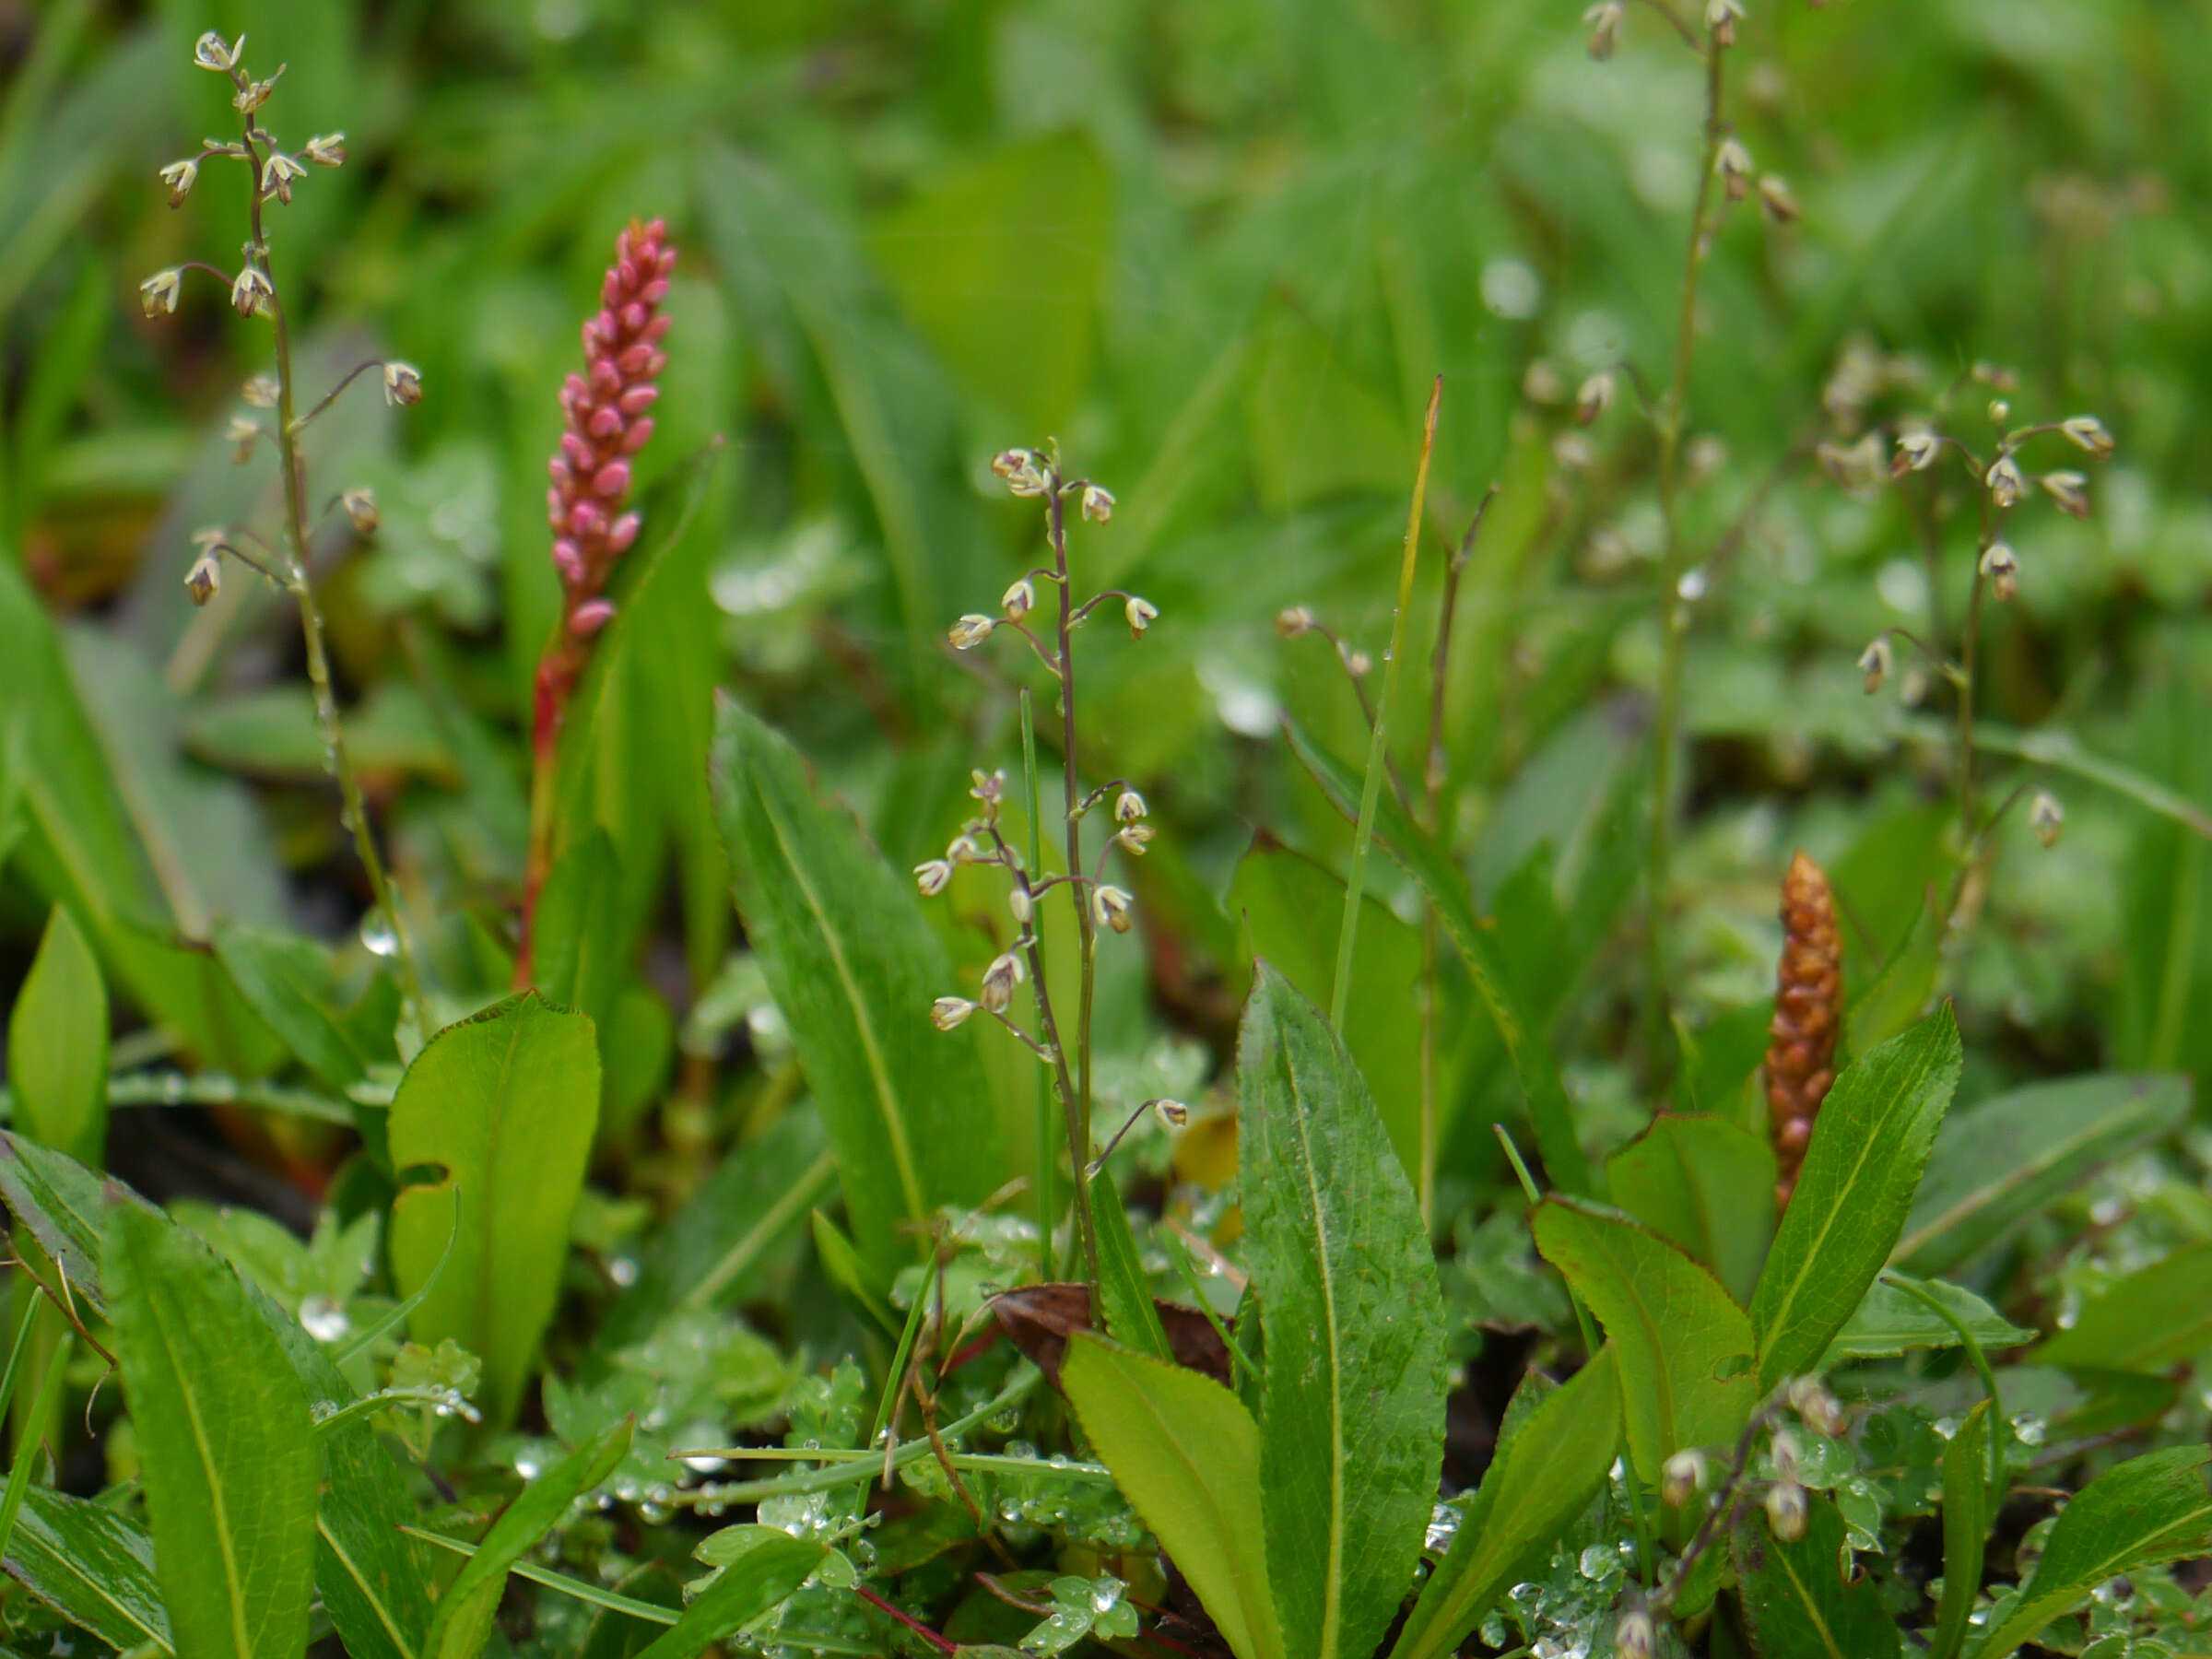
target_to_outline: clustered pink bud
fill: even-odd
[[[603,280],[600,309],[582,327],[585,370],[569,376],[559,395],[566,424],[558,453],[549,463],[548,519],[554,536],[552,559],[564,588],[563,614],[570,631],[580,639],[597,631],[612,615],[612,605],[602,596],[616,560],[634,543],[640,526],[637,514],[618,511],[632,484],[632,457],[651,437],[655,423],[648,412],[659,394],[653,382],[667,361],[660,346],[670,321],[661,309],[676,257],[662,220],[632,222],[618,241],[617,258]]]

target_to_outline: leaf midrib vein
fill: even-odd
[[[1318,1265],[1326,1334],[1330,1424],[1328,1559],[1319,1651],[1322,1659],[1334,1659],[1340,1630],[1344,1536],[1344,1471],[1346,1446],[1342,1403],[1342,1358],[1333,1275],[1330,1269],[1330,1241],[1323,1206],[1304,1094],[1285,1043],[1281,1050],[1292,1106],[1291,1118],[1300,1150],[1300,1172],[1312,1202],[1314,1254]]]

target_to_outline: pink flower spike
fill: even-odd
[[[658,387],[647,384],[632,387],[621,394],[618,405],[624,417],[635,417],[649,409],[657,400],[660,394]]]
[[[563,537],[555,541],[552,550],[552,559],[564,582],[573,585],[582,582],[585,574],[585,567],[582,552],[573,540]]]
[[[617,555],[624,553],[634,544],[641,526],[641,517],[636,511],[624,513],[615,520],[607,532],[606,544],[609,553]]]
[[[624,427],[623,417],[618,408],[601,407],[594,412],[590,418],[587,429],[594,440],[603,442],[621,433]]]
[[[571,614],[568,626],[571,633],[580,638],[587,638],[594,634],[607,623],[615,614],[615,607],[612,602],[604,598],[596,598],[584,602]]]
[[[619,498],[628,491],[631,477],[630,467],[627,462],[616,461],[599,469],[592,480],[592,488],[596,495],[610,499]]]
[[[651,417],[639,418],[632,424],[623,438],[620,446],[624,453],[635,453],[650,439],[655,428],[655,422]]]

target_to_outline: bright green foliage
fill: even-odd
[[[1831,1344],[1817,1370],[1826,1371],[1847,1360],[1894,1356],[1922,1348],[1945,1348],[1959,1345],[1956,1327],[1920,1300],[1890,1281],[1904,1277],[1888,1273],[1868,1288],[1859,1307]],[[1912,1281],[1920,1290],[1942,1302],[1963,1324],[1985,1352],[2018,1347],[2034,1340],[2035,1332],[2010,1324],[1976,1293],[1943,1280]]]
[[[1098,1230],[1100,1254],[1100,1298],[1104,1328],[1121,1346],[1162,1360],[1173,1358],[1146,1281],[1128,1218],[1111,1171],[1102,1168],[1090,1181],[1092,1208]]]
[[[152,1541],[142,1528],[110,1508],[47,1488],[30,1489],[8,1543],[6,1569],[38,1598],[124,1653],[148,1642],[164,1653],[174,1653],[170,1618],[155,1578]]]
[[[386,1020],[381,1052],[363,1041],[336,1010],[332,954],[324,946],[300,935],[220,920],[212,931],[215,954],[240,996],[329,1088],[341,1092],[360,1080],[372,1064],[391,1062],[390,1020]]]
[[[1538,1246],[1594,1314],[1617,1350],[1628,1442],[1638,1477],[1655,1484],[1665,1460],[1678,1451],[1730,1446],[1756,1404],[1751,1323],[1711,1273],[1660,1236],[1612,1212],[1555,1196],[1537,1207],[1534,1222]]]
[[[415,1338],[429,1345],[450,1337],[484,1359],[488,1415],[502,1421],[514,1413],[554,1302],[597,1112],[600,1074],[591,1022],[526,993],[437,1035],[410,1065],[390,1112],[389,1141],[394,1168],[435,1167],[435,1180],[406,1189],[394,1203],[390,1246],[396,1281],[405,1295],[428,1290],[409,1320]],[[451,1241],[453,1254],[434,1285],[429,1281]]]
[[[1621,1432],[1621,1398],[1617,1349],[1608,1344],[1564,1385],[1547,1393],[1530,1408],[1519,1410],[1525,1388],[1518,1394],[1494,1462],[1461,1518],[1446,1556],[1436,1567],[1392,1651],[1393,1659],[1438,1659],[1455,1651],[1510,1586],[1532,1571],[1603,1484]]]
[[[1774,1231],[1774,1156],[1764,1139],[1721,1117],[1661,1115],[1641,1136],[1615,1153],[1606,1165],[1608,1193],[1617,1206],[1710,1268],[1739,1303],[1749,1300]]]
[[[1857,1573],[1845,1545],[1845,1524],[1835,1505],[1817,1495],[1808,1497],[1807,1528],[1800,1538],[1787,1543],[1776,1538],[1758,1505],[1747,1503],[1734,1530],[1733,1547],[1745,1609],[1762,1659],[1885,1659],[1901,1651],[1896,1621],[1882,1601],[1878,1587]]]
[[[2125,1277],[2083,1305],[2076,1320],[2036,1351],[2035,1360],[2043,1365],[2162,1372],[2212,1347],[2212,1242],[2186,1245]]]
[[[713,764],[718,807],[739,910],[792,1036],[837,1157],[838,1171],[863,1257],[881,1282],[917,1247],[898,1230],[901,1219],[924,1230],[938,1204],[981,1200],[1001,1179],[995,1124],[971,1035],[932,1029],[931,999],[953,989],[944,951],[922,917],[916,895],[864,842],[850,816],[818,801],[797,751],[757,719],[725,699],[719,707]]]
[[[1969,1621],[1980,1590],[1988,1537],[1998,1502],[1989,1480],[1989,1449],[1993,1402],[1983,1401],[1969,1413],[1945,1452],[1943,1467],[1944,1593],[1937,1610],[1931,1649],[1934,1659],[1957,1659],[1970,1628]]]
[[[1120,1486],[1196,1593],[1237,1659],[1284,1659],[1288,1652],[1279,1622],[1264,1532],[1260,1430],[1234,1395],[1206,1377],[1112,1347],[1095,1336],[1077,1335],[1069,1344],[1061,1381],[1086,1436],[1097,1448]]]
[[[2212,1548],[2212,1494],[2206,1477],[2212,1456],[2204,1447],[2184,1445],[2146,1453],[2110,1469],[2080,1490],[2059,1516],[2032,1575],[1990,1633],[1970,1650],[1973,1659],[2005,1659],[2054,1620],[2082,1606],[2095,1589],[2114,1577]]]
[[[534,983],[551,1004],[585,1013],[602,1026],[622,973],[623,924],[619,908],[620,868],[613,842],[603,827],[596,826],[560,855],[547,877],[535,917],[532,964]]]
[[[1940,1134],[1895,1254],[1898,1265],[1919,1275],[1943,1272],[1982,1253],[2098,1171],[2171,1129],[2188,1115],[2192,1088],[2185,1077],[2097,1075],[2029,1086],[1950,1116]]]
[[[1330,1659],[1371,1653],[1403,1597],[1434,1500],[1443,1432],[1443,1315],[1433,1260],[1412,1194],[1358,1069],[1317,1009],[1263,961],[1245,1013],[1239,1050],[1241,1188],[1265,1339],[1261,1465],[1263,1507],[1270,1568],[1289,1653]]]
[[[1760,1276],[1751,1308],[1759,1336],[1759,1380],[1762,1389],[1811,1370],[1846,1324],[1892,1252],[1960,1072],[1960,1043],[1948,1006],[1843,1069],[1821,1108],[1796,1190]]]
[[[642,1650],[638,1659],[692,1659],[712,1645],[727,1641],[742,1627],[770,1612],[794,1592],[827,1559],[823,1547],[802,1538],[771,1535],[760,1539],[727,1566],[690,1603],[680,1620]]]
[[[231,1269],[160,1216],[125,1199],[109,1207],[102,1262],[126,1398],[140,1447],[158,1576],[179,1659],[294,1659],[305,1644],[313,1566],[318,1457],[305,1396],[276,1338]]]
[[[500,1514],[438,1601],[422,1652],[423,1659],[474,1659],[484,1649],[508,1575],[551,1530],[568,1516],[572,1503],[607,1476],[628,1449],[632,1427],[626,1419],[576,1450],[528,1485]]]
[[[109,1010],[106,989],[92,951],[65,905],[53,905],[41,946],[8,1020],[8,1074],[25,1128],[40,1142],[97,1167],[106,1136]]]
[[[96,1312],[105,1312],[107,1305],[100,1267],[105,1213],[100,1179],[67,1156],[7,1131],[0,1131],[0,1199],[67,1281],[71,1290]]]

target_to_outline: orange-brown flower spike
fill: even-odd
[[[1772,1142],[1778,1167],[1777,1202],[1784,1209],[1793,1193],[1819,1107],[1830,1087],[1842,1010],[1841,953],[1834,902],[1826,874],[1801,851],[1794,855],[1783,880],[1781,912],[1784,935],[1766,1067],[1766,1083]]]

